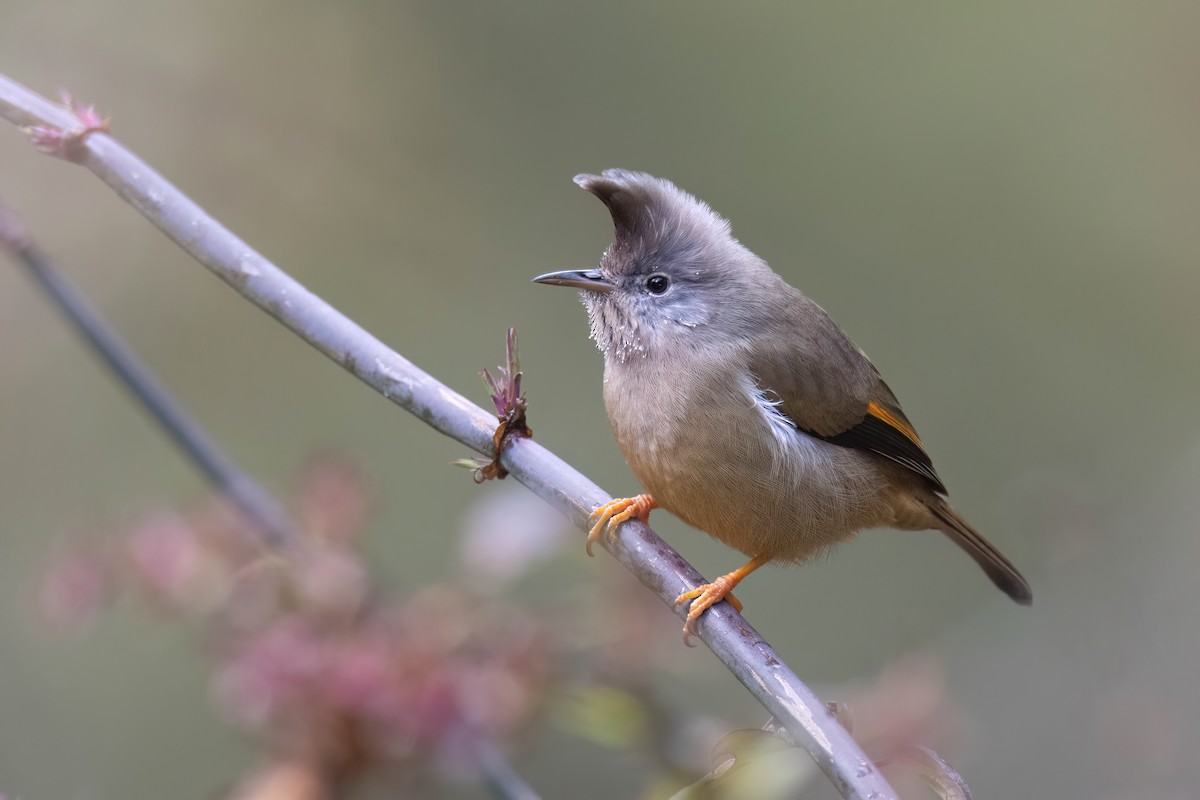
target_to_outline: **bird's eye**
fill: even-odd
[[[659,274],[649,276],[645,283],[647,290],[653,294],[660,295],[664,293],[669,286],[669,281],[666,276]]]

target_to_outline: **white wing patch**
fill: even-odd
[[[780,445],[785,447],[794,441],[796,429],[795,422],[779,410],[783,400],[773,391],[760,387],[752,376],[748,381],[747,392],[751,399],[752,403],[765,418],[772,432]]]
[[[836,473],[831,464],[828,449],[832,446],[814,438],[798,428],[793,420],[779,409],[783,402],[774,391],[762,388],[752,376],[745,386],[748,397],[771,433],[772,453],[771,474],[785,477],[796,487],[804,486],[811,490],[822,486],[837,492],[836,487],[825,487]]]

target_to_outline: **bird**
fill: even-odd
[[[751,573],[771,562],[802,564],[864,529],[939,530],[968,554],[999,589],[1022,606],[1032,604],[1031,587],[1015,566],[946,502],[947,491],[915,429],[876,367],[817,303],[791,285],[732,235],[730,223],[704,202],[668,180],[642,172],[612,169],[574,177],[574,182],[603,202],[612,216],[614,236],[595,268],[558,271],[538,276],[534,282],[576,288],[589,317],[591,337],[604,357],[604,403],[617,445],[645,492],[600,505],[592,514],[586,549],[630,519],[648,520],[651,510],[661,508],[749,557],[744,566],[679,595],[675,605],[687,607],[683,638],[695,635],[702,612],[724,600],[743,610],[732,590]]]

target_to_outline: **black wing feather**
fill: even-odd
[[[937,474],[929,457],[922,448],[902,432],[880,419],[868,414],[860,423],[841,433],[831,436],[811,435],[836,445],[873,452],[905,467],[929,480],[937,493],[948,494],[946,488]]]

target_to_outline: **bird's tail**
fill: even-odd
[[[971,556],[997,587],[1021,605],[1031,605],[1032,593],[1029,584],[1012,563],[995,548],[991,543],[972,527],[951,507],[942,498],[938,497],[926,503],[938,523],[937,527]]]

